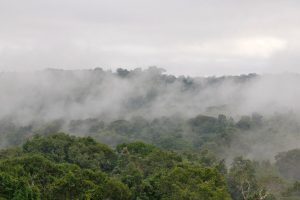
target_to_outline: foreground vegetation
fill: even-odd
[[[236,122],[231,118],[221,115],[214,117],[200,115],[187,120],[178,118],[161,118],[150,121],[142,118],[134,118],[130,120],[119,120],[108,123],[94,119],[70,121],[67,125],[59,120],[40,125],[19,126],[7,121],[1,121],[2,141],[6,141],[6,147],[0,151],[0,193],[2,199],[150,199],[192,199],[219,200],[223,199],[244,200],[295,200],[300,199],[299,173],[300,163],[300,150],[296,149],[279,153],[272,160],[264,159],[252,160],[241,157],[247,150],[250,152],[255,140],[264,140],[281,136],[278,132],[285,123],[297,133],[298,127],[294,116],[275,116],[266,120],[260,115],[254,114],[250,117],[245,116]],[[74,135],[82,133],[87,137],[77,137],[58,132],[65,127]],[[244,148],[236,148],[242,144]],[[104,144],[96,142],[101,140]]]
[[[21,146],[2,150],[0,154],[0,199],[121,199],[161,199],[196,200],[256,199],[276,199],[271,192],[270,183],[275,191],[278,185],[283,184],[281,179],[277,177],[266,177],[267,171],[264,175],[257,176],[264,171],[272,169],[271,163],[257,163],[237,156],[228,171],[223,160],[219,160],[207,151],[198,154],[178,153],[171,151],[162,150],[154,146],[140,142],[121,144],[113,149],[88,137],[81,138],[67,135],[62,133],[45,136],[35,136]],[[297,181],[293,186],[282,192],[285,197],[292,196],[297,197],[299,193],[299,185]],[[283,198],[287,199],[297,199],[295,198]]]
[[[2,199],[112,199],[116,200],[137,199],[213,199],[230,199],[226,186],[224,177],[218,166],[205,167],[198,161],[191,161],[180,155],[170,151],[164,151],[154,146],[138,142],[119,145],[116,149],[112,149],[105,145],[98,143],[90,137],[82,138],[78,138],[61,133],[46,137],[36,136],[20,147],[2,150],[0,154],[0,195]]]

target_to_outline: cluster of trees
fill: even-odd
[[[294,183],[288,178],[292,174],[287,168],[291,161],[296,162],[294,158],[299,154],[299,149],[279,154],[276,158],[276,163],[251,161],[242,157],[236,157],[227,170],[224,160],[219,160],[214,154],[207,150],[192,153],[163,150],[155,146],[141,142],[135,142],[119,144],[114,149],[104,144],[99,143],[90,137],[78,137],[67,135],[63,133],[59,133],[46,136],[36,135],[20,146],[0,150],[0,199],[82,199],[117,199],[170,200],[202,200],[265,200],[286,199],[295,200],[300,198],[300,185],[297,177],[293,177]],[[295,174],[297,164],[293,165]],[[280,173],[282,169],[286,173]]]
[[[250,116],[244,116],[237,120],[222,114],[216,117],[201,115],[188,119],[177,117],[163,117],[150,120],[140,117],[136,117],[108,122],[98,119],[75,120],[67,122],[63,120],[56,120],[49,123],[34,123],[22,126],[13,123],[9,120],[1,120],[0,125],[2,150],[0,154],[0,199],[105,199],[213,199],[254,200],[295,200],[300,199],[299,185],[300,149],[294,149],[279,153],[274,152],[275,157],[257,161],[234,156],[230,157],[223,156],[231,154],[230,149],[236,150],[234,155],[244,155],[257,140],[264,142],[266,148],[269,144],[285,130],[294,132],[291,138],[295,138],[300,129],[296,119],[292,114],[288,116],[275,115],[267,120],[257,113]],[[89,137],[77,137],[64,134],[56,134],[63,130],[69,132],[73,135],[84,135]],[[237,143],[245,149],[235,148]]]
[[[36,136],[19,147],[5,149],[0,152],[0,199],[33,199],[110,199],[114,200],[139,199],[163,199],[168,200],[177,199],[181,200],[190,199],[202,199],[223,200],[230,199],[224,176],[219,170],[217,166],[204,166],[199,162],[193,162],[187,159],[187,156],[183,156],[171,151],[164,151],[154,146],[139,142],[118,145],[115,149],[99,143],[89,137],[79,138],[61,133],[48,136]]]
[[[163,117],[150,120],[140,116],[132,118],[128,120],[122,119],[106,122],[102,120],[94,118],[90,118],[83,120],[72,120],[68,122],[62,119],[49,122],[33,122],[25,126],[21,126],[8,120],[4,120],[0,121],[0,136],[2,140],[1,146],[19,145],[35,134],[46,135],[62,131],[71,133],[74,135],[80,135],[91,136],[95,139],[111,146],[116,146],[117,144],[139,140],[148,143],[153,144],[164,149],[173,150],[193,150],[198,149],[206,143],[219,140],[230,140],[231,137],[236,137],[235,133],[255,128],[261,125],[262,121],[262,116],[255,114],[251,116],[245,116],[236,122],[231,118],[221,114],[217,117],[202,115],[187,119],[178,117]]]

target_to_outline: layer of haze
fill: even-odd
[[[150,119],[155,117],[172,116],[193,117],[199,114],[217,115],[223,113],[234,117],[238,117],[256,112],[266,115],[277,113],[295,112],[299,113],[300,109],[300,89],[296,86],[300,85],[300,76],[295,74],[270,75],[258,76],[253,75],[245,76],[211,78],[203,78],[177,77],[163,74],[163,70],[153,67],[143,71],[136,69],[130,72],[126,70],[114,73],[110,71],[103,71],[103,69],[66,71],[60,70],[50,70],[30,72],[8,73],[1,73],[0,80],[0,89],[1,93],[0,100],[0,119],[10,118],[14,121],[26,123],[39,120],[51,121],[57,119],[71,120],[75,119],[98,118],[105,120],[113,120],[121,118],[127,119],[134,116],[142,116]]]
[[[263,1],[217,0],[206,1],[202,0],[111,0],[42,0],[28,0],[24,1],[12,0],[0,0],[0,71],[24,71],[51,67],[69,69],[78,69],[100,67],[107,69],[115,69],[119,67],[134,68],[138,67],[157,66],[165,68],[171,73],[177,75],[182,74],[196,76],[250,73],[274,73],[286,71],[295,72],[300,72],[298,65],[300,49],[300,2],[295,0],[267,0]]]
[[[120,68],[117,72],[105,71],[99,68],[92,70],[46,70],[30,72],[10,72],[0,73],[0,122],[11,122],[21,127],[30,124],[46,124],[59,119],[67,124],[72,120],[98,119],[109,122],[120,119],[131,119],[135,117],[141,117],[150,121],[155,118],[166,117],[170,118],[175,117],[187,120],[198,115],[203,115],[217,116],[222,113],[233,117],[237,122],[242,115],[250,115],[256,112],[263,114],[264,124],[262,128],[249,130],[247,134],[241,134],[235,137],[231,144],[222,151],[223,156],[229,159],[239,155],[243,155],[250,158],[263,159],[271,159],[279,152],[299,147],[300,97],[300,75],[296,74],[264,75],[257,75],[253,74],[240,76],[212,77],[201,78],[167,75],[161,69],[153,67],[146,70],[137,69],[129,71]],[[6,140],[2,138],[1,144],[5,146]],[[80,134],[85,134],[84,130]]]

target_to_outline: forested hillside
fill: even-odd
[[[93,70],[61,70],[51,69],[47,70],[22,73],[4,72],[0,74],[0,91],[4,94],[0,96],[0,103],[7,105],[0,108],[0,119],[4,118],[8,118],[23,124],[31,121],[42,120],[46,121],[56,119],[72,120],[91,118],[99,118],[106,121],[137,116],[142,116],[150,119],[156,117],[179,115],[189,117],[194,116],[200,113],[207,113],[228,112],[234,111],[233,107],[243,110],[240,99],[245,95],[248,85],[259,78],[254,74],[239,76],[217,77],[204,77],[194,78],[182,76],[178,77],[171,75],[165,74],[163,69],[152,67],[146,70],[137,69],[133,70],[119,69],[115,72],[102,70],[100,67]]]
[[[117,199],[148,200],[152,199],[205,200],[295,200],[300,199],[300,116],[298,110],[300,106],[296,98],[300,94],[299,90],[289,91],[288,87],[300,83],[300,77],[296,74],[268,75],[250,75],[215,77],[177,77],[164,73],[162,69],[152,67],[146,70],[137,69],[133,70],[119,69],[115,72],[100,69],[76,71],[51,70],[23,73],[2,73],[0,77],[1,102],[0,116],[0,199]],[[281,85],[274,85],[281,79]]]

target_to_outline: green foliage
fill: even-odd
[[[177,200],[225,200],[230,199],[225,186],[224,181],[221,175],[215,169],[209,168],[203,168],[199,166],[187,165],[184,164],[176,166],[169,170],[164,170],[156,174],[148,179],[148,185],[145,185],[144,191],[154,197],[149,199]]]
[[[193,131],[197,133],[205,133],[203,134],[213,133],[217,132],[219,127],[218,126],[218,121],[216,118],[202,115],[200,115],[190,120],[190,123]],[[222,121],[221,123],[223,123]]]
[[[107,177],[118,180],[124,187],[128,187],[125,193],[131,199],[157,199],[162,197],[156,196],[159,187],[151,182],[158,173],[168,171],[181,164],[194,165],[217,170],[222,176],[226,176],[228,190],[234,199],[252,198],[270,193],[281,199],[281,192],[285,192],[289,182],[283,178],[298,180],[299,151],[295,150],[278,154],[276,158],[276,164],[270,163],[259,164],[248,160],[235,160],[229,172],[222,157],[233,153],[237,155],[245,153],[251,148],[251,142],[241,142],[246,138],[252,138],[253,131],[262,131],[261,139],[269,142],[269,137],[277,133],[277,129],[285,124],[290,125],[295,133],[299,131],[299,126],[292,117],[288,118],[279,116],[266,120],[259,113],[251,116],[243,116],[236,124],[232,118],[223,115],[215,116],[198,115],[189,119],[177,117],[164,117],[152,119],[145,119],[141,117],[104,122],[100,119],[73,120],[67,125],[61,120],[55,120],[49,123],[36,123],[26,126],[18,126],[8,120],[0,122],[0,131],[4,132],[0,136],[0,142],[4,148],[6,143],[16,145],[26,140],[22,147],[17,147],[0,150],[0,160],[2,161],[29,156],[40,156],[48,160],[42,166],[49,161],[55,164],[70,164],[70,166],[76,166],[83,170],[89,170],[105,173]],[[105,193],[93,194],[90,184],[83,181],[84,176],[77,180],[76,172],[62,172],[58,170],[54,172],[65,177],[65,182],[57,179],[51,191],[64,191],[67,186],[68,180],[74,179],[74,184],[86,184],[81,186],[89,191],[83,198],[97,198],[90,195],[94,194],[100,200]],[[86,134],[90,137],[80,138],[56,132],[62,129],[62,127],[67,127],[74,134]],[[47,185],[51,185],[56,178],[47,177],[43,178],[41,174],[50,172],[46,171],[35,175]],[[13,179],[17,176],[23,177],[22,169],[12,167],[10,171],[15,173],[8,175]],[[42,195],[45,188],[33,187],[25,184],[25,191],[38,189]],[[186,87],[194,85],[193,81],[185,79]],[[226,151],[234,149],[237,144],[241,146],[237,148],[245,152]],[[142,98],[134,100],[142,104],[148,101]],[[62,192],[57,192],[64,196],[59,198],[73,198]],[[33,166],[41,165],[32,159]],[[72,195],[81,195],[83,191],[78,191],[78,194],[72,192]],[[19,192],[21,196],[31,192]],[[267,195],[265,199],[272,198],[272,195]],[[155,97],[155,92],[147,95]],[[115,150],[105,145],[115,146]],[[169,76],[168,81],[172,82],[173,78]],[[32,133],[40,133],[32,137]],[[105,144],[101,144],[95,141],[101,141]],[[248,185],[252,186],[248,192]],[[104,191],[99,187],[97,191]],[[244,191],[242,195],[242,187]]]
[[[41,155],[29,154],[21,157],[6,159],[0,162],[0,167],[1,173],[0,177],[1,181],[1,188],[0,192],[3,198],[30,199],[39,199],[40,196],[43,199],[121,199],[129,199],[130,195],[130,192],[126,186],[119,181],[109,178],[108,175],[98,170],[83,169],[76,165],[66,163],[60,164],[55,163]],[[111,188],[114,190],[119,192],[113,193],[107,188]]]
[[[138,155],[143,157],[158,149],[155,146],[143,143],[144,142],[132,142],[134,143],[125,144],[121,144],[116,147],[117,152],[119,153],[126,152],[126,151],[131,154]]]
[[[48,137],[44,137],[36,136],[31,140],[26,142],[23,146],[24,152],[29,153],[41,153],[48,158],[56,162],[66,162],[73,163],[85,168],[100,168],[105,171],[109,171],[113,169],[116,162],[116,154],[107,146],[103,144],[98,143],[90,137],[84,138],[77,138],[61,133],[59,134],[51,135]]]
[[[68,200],[75,199],[107,200],[105,199],[120,200],[143,199],[147,200],[154,199],[169,200],[167,199],[214,200],[225,200],[230,199],[223,176],[217,167],[202,166],[197,162],[191,162],[174,152],[162,150],[154,146],[140,142],[129,143],[118,145],[115,151],[105,145],[96,142],[91,137],[80,138],[61,133],[45,136],[36,136],[27,142],[20,148],[7,149],[0,152],[0,199],[28,199],[32,200],[45,199],[64,199]]]
[[[259,185],[257,180],[255,176],[255,168],[254,163],[247,159],[243,159],[242,157],[239,157],[235,158],[229,171],[228,177],[227,180],[229,189],[231,196],[234,200],[252,200],[256,199],[263,200],[273,198],[272,196],[268,194],[266,190],[263,186]]]
[[[123,143],[142,141],[159,147],[168,150],[194,150],[199,148],[209,141],[213,141],[222,136],[237,131],[234,122],[231,118],[227,119],[226,115],[220,115],[215,117],[200,115],[187,120],[181,118],[171,117],[167,118],[167,117],[158,118],[151,120],[147,120],[140,117],[136,117],[130,120],[117,120],[107,124],[99,123],[103,127],[95,132],[87,132],[92,136],[97,139],[105,142],[114,146]],[[90,127],[91,125],[87,122],[81,122],[81,127]],[[74,132],[78,132],[74,127],[73,121],[70,125],[70,130]],[[82,130],[79,127],[78,130]]]
[[[9,199],[18,200],[22,199],[31,200],[39,200],[40,198],[39,190],[38,188],[34,186],[30,186],[22,177],[18,180],[14,177],[4,172],[0,172],[0,199]]]

